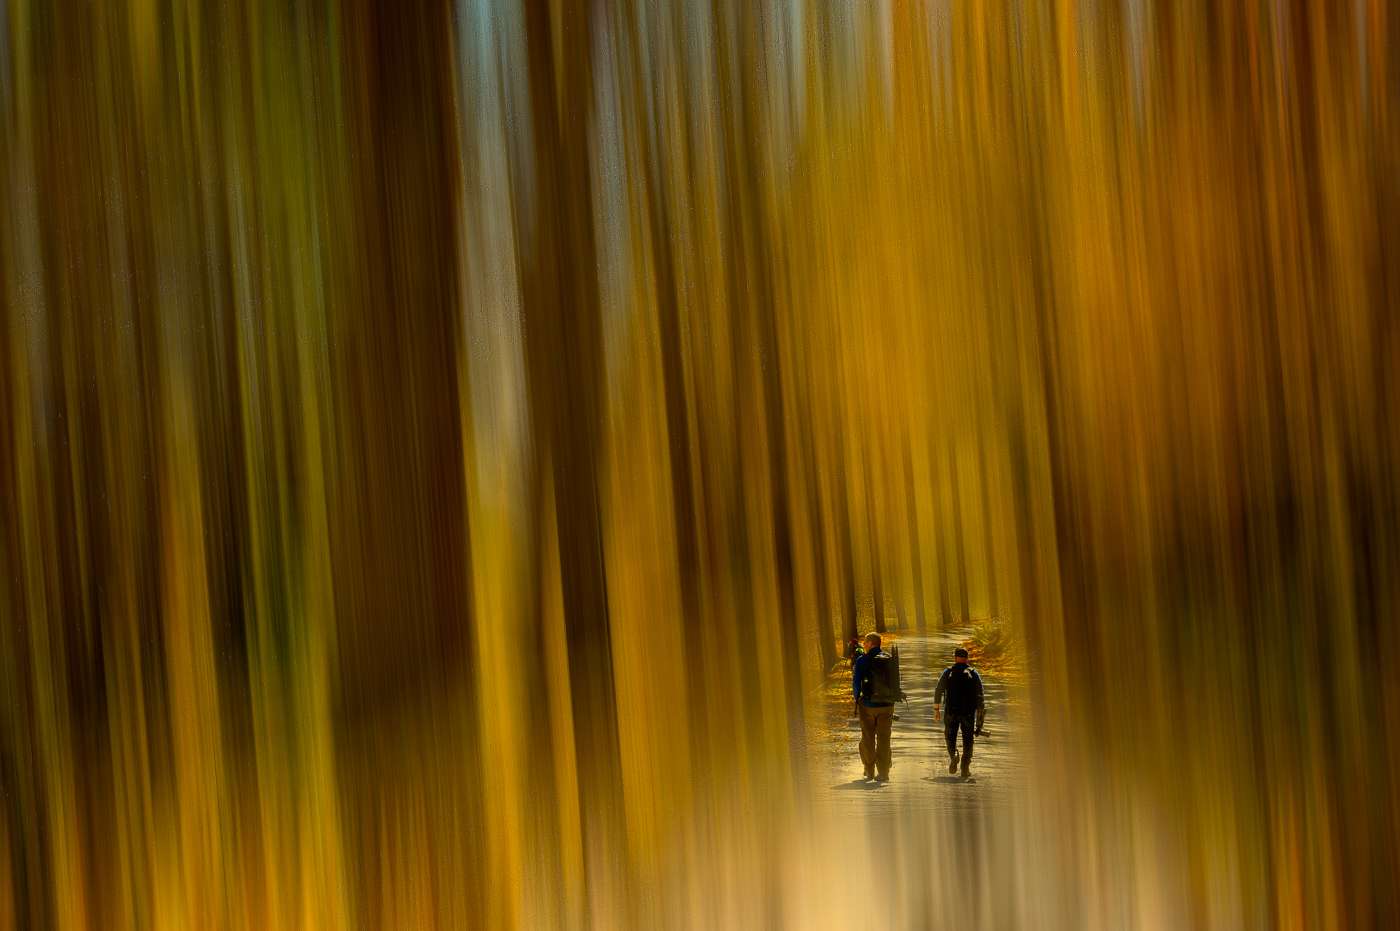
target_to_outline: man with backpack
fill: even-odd
[[[935,721],[943,720],[946,715],[945,737],[950,760],[948,773],[957,774],[960,760],[957,750],[957,732],[961,729],[963,741],[963,751],[961,757],[961,776],[965,779],[970,776],[970,764],[973,753],[974,733],[980,734],[985,714],[981,676],[968,663],[968,651],[960,646],[955,652],[955,663],[944,670],[937,683],[935,694]],[[943,703],[946,694],[946,708]]]
[[[881,649],[882,637],[872,632],[864,639],[865,652],[854,660],[853,688],[862,732],[860,752],[865,778],[886,783],[892,760],[890,742],[895,702],[904,699],[899,689],[897,659]]]

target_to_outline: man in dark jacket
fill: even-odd
[[[864,642],[865,652],[854,661],[853,688],[863,736],[859,745],[865,778],[882,782],[889,781],[888,773],[893,760],[890,742],[894,711],[894,695],[889,695],[890,684],[883,673],[882,659],[887,664],[890,658],[881,648],[882,640],[877,633],[869,633]]]
[[[963,751],[961,757],[961,776],[968,779],[974,743],[974,731],[980,734],[985,713],[981,676],[968,664],[968,653],[963,647],[955,650],[955,663],[944,670],[937,683],[935,694],[935,721],[945,720],[945,737],[950,760],[948,773],[957,773],[960,759],[957,750],[957,732],[961,729],[963,741]]]

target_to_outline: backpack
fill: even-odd
[[[898,650],[895,646],[893,654],[882,652],[870,655],[867,661],[868,679],[870,686],[869,694],[865,696],[868,701],[883,704],[892,704],[904,699],[904,695],[900,688]]]
[[[972,667],[968,664],[957,663],[947,668],[948,677],[946,688],[946,706],[949,713],[968,713],[978,708],[978,679]]]

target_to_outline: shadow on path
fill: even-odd
[[[830,786],[832,790],[846,791],[853,790],[859,790],[874,791],[885,787],[890,784],[886,782],[865,781],[858,779],[853,781]]]

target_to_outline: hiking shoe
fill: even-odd
[[[874,769],[871,767],[866,767],[864,770],[864,778],[867,780],[874,778]]]
[[[961,778],[964,780],[971,778],[970,770],[964,768],[961,772]]]
[[[948,769],[948,774],[955,774],[958,772],[959,760],[959,755],[955,753],[951,757]]]
[[[888,782],[890,778],[887,773],[880,773],[873,778],[877,782]]]

